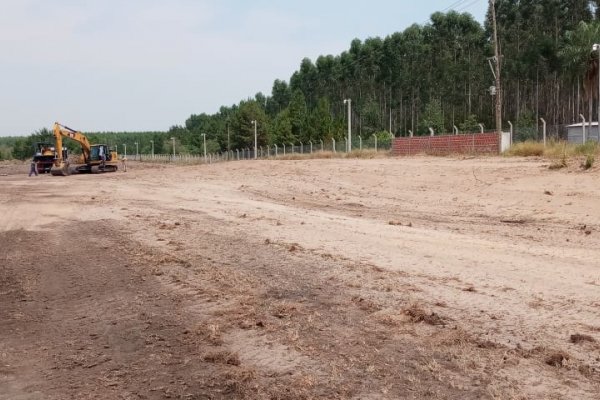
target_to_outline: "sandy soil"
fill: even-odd
[[[129,173],[62,177],[26,177],[27,166],[0,165],[0,399],[219,399],[223,398],[290,399],[332,398],[347,399],[598,399],[600,383],[600,170],[550,170],[543,160],[487,158],[465,159],[419,157],[406,159],[265,161],[182,167],[131,163]]]

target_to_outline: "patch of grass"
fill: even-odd
[[[240,395],[240,398],[249,398],[254,388],[253,382],[255,381],[257,374],[255,369],[240,367],[241,368],[232,369],[226,372],[223,377],[227,390],[227,394],[232,394],[234,393]]]
[[[568,159],[575,157],[586,157],[581,162],[581,168],[587,170],[593,167],[596,156],[600,156],[600,144],[590,141],[584,144],[577,145],[561,141],[549,141],[545,147],[542,142],[529,141],[514,144],[509,150],[504,153],[508,156],[533,157],[546,157],[555,161],[550,164],[549,169],[556,170],[564,168],[568,166]]]
[[[221,331],[219,325],[215,324],[210,324],[206,325],[202,325],[196,328],[196,333],[197,335],[212,345],[219,346],[223,344],[222,336]]]
[[[346,159],[347,158],[348,158],[371,159],[380,157],[383,155],[389,155],[389,151],[376,151],[373,149],[364,149],[362,150],[354,150],[350,153],[344,153]]]
[[[544,147],[543,143],[532,141],[524,141],[526,142],[516,143],[512,147],[504,153],[509,156],[518,156],[522,157],[543,156],[544,154]]]
[[[354,150],[350,153],[338,151],[339,152],[325,151],[316,151],[311,154],[309,153],[286,153],[284,156],[282,150],[280,150],[277,157],[271,155],[270,159],[285,160],[296,160],[319,159],[347,158],[358,159],[368,159],[389,157],[392,153],[387,150],[382,150],[376,151],[373,149],[365,149],[361,150]]]
[[[445,325],[445,322],[443,318],[437,314],[433,312],[429,312],[423,309],[417,304],[413,304],[405,309],[403,313],[410,317],[411,321],[414,323],[418,323],[423,322],[430,325]]]
[[[567,161],[567,142],[563,142],[562,146],[552,146],[551,151],[546,154],[551,157],[556,159],[548,168],[552,170],[556,170],[564,168],[568,166]],[[560,153],[553,155],[554,151],[560,147],[562,151]]]
[[[591,169],[595,161],[595,156],[592,154],[587,154],[586,157],[585,161],[582,164],[582,168],[586,170]]]
[[[221,351],[209,353],[204,355],[203,359],[204,361],[216,364],[223,364],[230,365],[239,366],[241,362],[237,353],[233,353],[228,351]]]
[[[575,155],[591,155],[598,154],[600,147],[597,142],[589,141],[584,144],[575,145],[573,151]]]
[[[558,170],[567,167],[566,157],[561,159],[556,161],[552,163],[549,167],[550,170]]]

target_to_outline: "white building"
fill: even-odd
[[[577,124],[569,125],[567,128],[568,142],[573,143],[579,144],[583,143],[583,126],[582,122]],[[585,125],[585,130],[586,140],[588,141],[592,140],[597,142],[599,141],[598,122],[591,122],[591,128],[589,121]]]

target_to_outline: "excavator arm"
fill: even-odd
[[[81,146],[84,158],[87,161],[90,155],[91,146],[86,136],[82,133],[60,124],[57,121],[54,125],[54,134],[56,146],[57,149],[62,150],[62,142],[62,138],[65,137],[69,138],[79,143]],[[59,159],[63,158],[62,157],[62,151],[60,153]]]

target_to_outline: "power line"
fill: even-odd
[[[459,7],[462,4],[460,3],[464,3],[469,0],[459,0],[457,1],[456,1],[447,7],[443,10],[442,11],[442,12],[446,12],[452,9]]]
[[[465,5],[459,10],[456,11],[460,12],[464,11],[466,10],[472,6],[480,2],[482,0],[474,0],[469,3]]]
[[[458,0],[451,4],[440,12],[445,13],[451,10],[454,10],[458,12],[464,11],[480,1],[482,0]],[[424,25],[429,22],[429,18],[421,23],[421,25]]]

